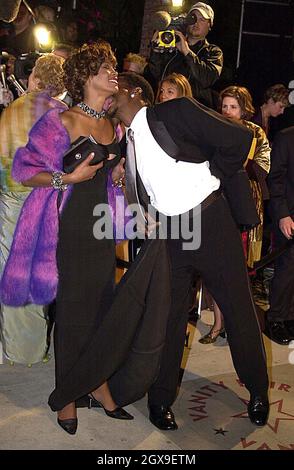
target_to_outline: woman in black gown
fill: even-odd
[[[56,112],[48,112],[31,133],[29,145],[38,139],[41,130],[48,129],[49,139],[61,141],[55,159],[60,161],[65,151],[78,137],[92,135],[101,146],[101,152],[108,151],[109,155],[107,162],[90,166],[91,155],[70,174],[41,172],[22,183],[28,186],[43,187],[53,187],[62,196],[71,191],[63,208],[59,222],[57,253],[58,281],[54,338],[56,373],[56,388],[49,398],[49,404],[54,411],[58,411],[58,424],[70,434],[75,434],[77,427],[76,401],[80,398],[81,385],[67,381],[67,374],[75,368],[79,368],[79,360],[85,353],[111,303],[114,285],[115,259],[115,243],[113,238],[96,239],[93,234],[94,219],[93,210],[98,203],[107,203],[107,181],[109,169],[115,166],[112,171],[113,182],[123,175],[123,165],[116,156],[115,135],[112,123],[107,118],[103,109],[105,99],[118,91],[117,74],[115,70],[116,60],[109,46],[103,43],[83,46],[65,62],[65,85],[77,105],[62,113]],[[120,419],[134,418],[117,405],[113,400],[106,381],[96,389],[87,387],[95,383],[95,368],[89,364],[89,380],[82,387],[87,399],[97,406],[102,406],[109,417]],[[73,400],[60,409],[54,399],[55,391],[64,396],[71,396]],[[54,137],[49,133],[54,129]],[[108,212],[105,217],[111,217]]]

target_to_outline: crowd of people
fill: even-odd
[[[173,52],[157,50],[159,31],[154,32],[150,58],[131,52],[125,57],[122,73],[118,74],[116,57],[110,45],[104,39],[77,48],[76,30],[69,21],[60,38],[57,27],[54,52],[38,57],[28,77],[26,92],[5,99],[0,119],[0,316],[1,340],[5,357],[13,363],[31,364],[46,360],[49,346],[50,327],[54,324],[55,388],[49,398],[49,405],[57,414],[57,422],[68,434],[75,434],[78,426],[77,409],[82,406],[101,407],[110,418],[129,420],[134,418],[122,407],[148,393],[149,421],[160,430],[176,430],[178,426],[171,407],[176,399],[189,312],[191,289],[199,275],[213,297],[215,320],[211,330],[200,341],[204,343],[214,342],[225,329],[236,373],[249,392],[248,415],[254,425],[265,426],[269,412],[267,363],[261,332],[252,295],[248,273],[261,258],[266,200],[273,229],[273,248],[285,248],[276,258],[265,331],[273,341],[286,346],[294,337],[294,248],[291,242],[294,231],[294,173],[292,153],[293,126],[274,136],[270,132],[270,120],[282,113],[288,105],[288,89],[280,83],[266,90],[263,105],[255,109],[248,89],[235,83],[218,93],[213,89],[222,72],[223,54],[218,46],[210,44],[206,38],[214,23],[214,11],[207,3],[196,2],[187,13],[195,19],[186,32],[176,31],[177,40]],[[119,284],[115,287],[115,234],[128,238],[131,220],[134,234],[141,240],[139,254]],[[10,59],[30,49],[32,13],[22,4],[19,14],[5,38]],[[39,3],[34,12],[40,20],[54,24],[54,8]],[[154,353],[140,355],[140,367],[134,359],[128,363],[133,344],[139,340]],[[95,145],[84,160],[78,141],[81,136],[90,136]],[[71,150],[79,162],[70,174],[64,171],[63,158]],[[119,324],[114,345],[111,339],[114,320]],[[98,208],[103,208],[103,224],[97,225]],[[113,319],[118,304],[127,310]],[[118,200],[123,201],[123,214],[118,209]],[[158,325],[155,335],[148,322]],[[101,157],[96,165],[92,161],[95,154]]]

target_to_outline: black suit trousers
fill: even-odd
[[[271,283],[270,290],[270,308],[267,317],[270,322],[289,321],[294,321],[294,241],[289,248],[275,260],[274,267],[274,276]],[[279,247],[287,242],[287,240],[278,227],[275,227],[274,236],[275,234],[275,247]]]
[[[199,249],[192,251],[182,249],[182,239],[169,239],[168,243],[172,268],[172,305],[167,328],[166,344],[163,351],[159,375],[149,391],[148,401],[150,405],[160,405],[171,406],[176,396],[180,367],[184,346],[185,334],[188,318],[189,294],[191,286],[196,274],[200,274],[205,284],[216,301],[224,315],[226,331],[234,365],[240,380],[252,394],[267,396],[268,380],[264,347],[251,293],[240,234],[232,218],[226,199],[222,196],[201,212],[201,243]]]

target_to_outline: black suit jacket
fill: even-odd
[[[268,183],[270,194],[270,204],[271,214],[275,223],[278,223],[280,219],[291,215],[293,218],[294,212],[294,126],[281,131],[277,134],[274,140],[271,155],[271,169],[268,178]]]
[[[199,163],[209,160],[212,173],[220,179],[237,225],[255,226],[259,222],[247,174],[243,167],[252,143],[253,133],[243,125],[225,118],[218,113],[202,105],[192,98],[180,98],[156,105],[152,108],[147,108],[147,118],[149,126],[154,138],[167,154],[179,161]]]

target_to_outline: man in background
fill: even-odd
[[[157,47],[158,35],[153,46],[145,73],[145,77],[152,85],[156,89],[160,81],[166,76],[174,72],[183,74],[189,81],[192,89],[193,97],[209,107],[217,109],[218,95],[212,88],[220,76],[223,65],[223,54],[221,49],[217,46],[209,43],[206,38],[214,23],[214,11],[208,4],[201,2],[197,2],[191,8],[187,15],[194,15],[195,20],[194,24],[188,26],[186,35],[179,31],[175,32],[178,40],[174,49],[170,53],[169,49],[159,52]]]
[[[128,53],[126,57],[124,58],[123,63],[123,72],[134,72],[139,74],[142,75],[144,74],[144,70],[147,64],[146,58],[139,54],[133,53]]]
[[[274,247],[277,248],[286,244],[288,239],[289,247],[275,260],[274,269],[274,275],[270,289],[270,307],[266,315],[265,330],[265,334],[271,339],[277,343],[283,345],[288,345],[294,338],[294,245],[293,241],[294,229],[294,154],[293,150],[294,142],[294,127],[290,127],[277,134],[274,140],[271,156],[271,169],[268,178],[268,183],[270,194],[270,213],[273,221]]]

